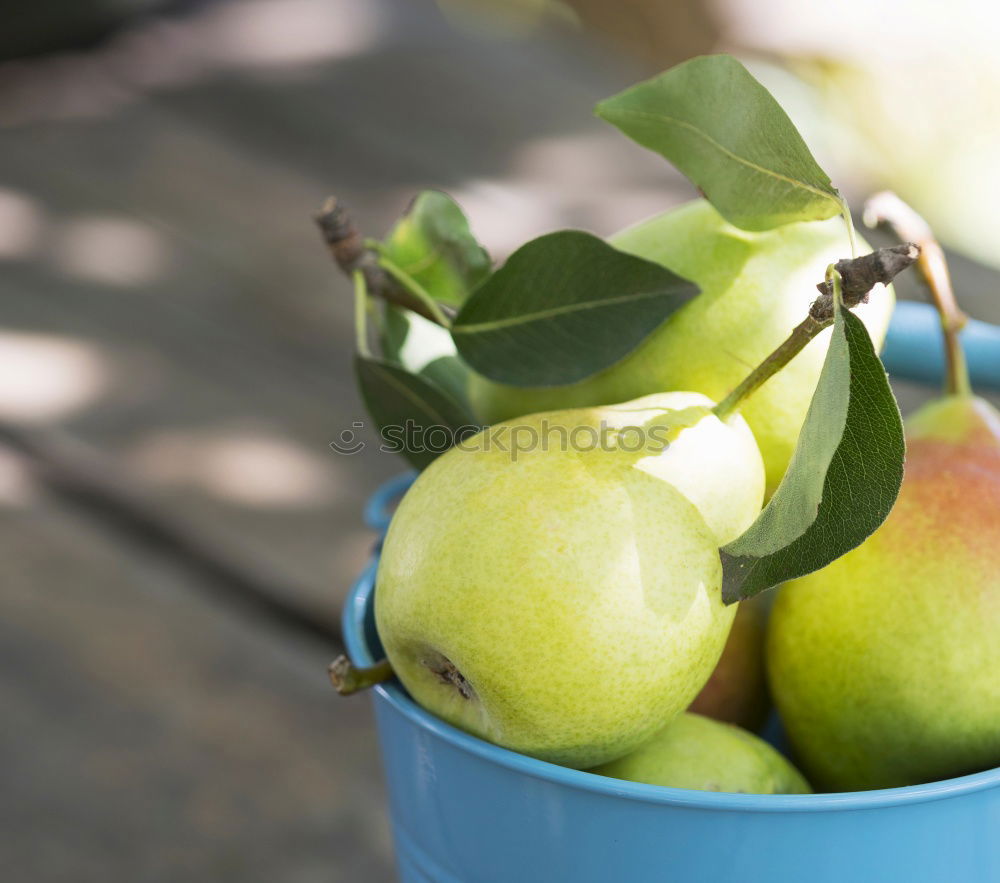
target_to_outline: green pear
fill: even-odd
[[[772,614],[768,643],[768,663],[772,689],[790,738],[813,782],[833,790],[861,790],[923,783],[1000,765],[1000,414],[984,400],[957,394],[930,404],[908,421],[908,453],[901,495],[884,525],[859,547],[822,570],[782,587]]]
[[[719,401],[784,340],[805,315],[828,265],[852,253],[842,219],[793,224],[757,234],[727,224],[707,201],[698,200],[618,233],[610,240],[617,248],[662,264],[701,286],[701,293],[667,319],[632,354],[601,372],[576,384],[546,388],[523,388],[499,385],[473,374],[469,382],[469,397],[479,417],[488,423],[542,410],[608,404],[663,390],[695,390]],[[773,491],[787,468],[822,368],[830,332],[823,333],[741,407],[764,455],[769,493]],[[892,293],[880,292],[856,309],[878,348],[884,339],[893,307]]]
[[[767,742],[739,727],[686,712],[675,719],[634,752],[592,770],[596,774],[643,783],[706,791],[748,793],[752,794],[811,793],[810,785],[794,766]]]
[[[757,731],[764,723],[770,704],[766,681],[764,648],[770,592],[740,603],[723,652],[711,676],[688,710],[719,721],[736,724],[750,731]]]
[[[735,611],[722,603],[719,546],[741,533],[759,514],[764,492],[764,468],[751,431],[739,415],[721,420],[711,412],[712,401],[696,393],[666,393],[615,406],[538,414],[494,426],[441,455],[423,472],[401,502],[386,536],[377,576],[375,612],[378,631],[393,670],[417,702],[451,724],[509,749],[582,769],[628,753],[688,706],[710,675],[722,651]]]

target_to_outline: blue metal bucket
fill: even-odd
[[[494,746],[447,725],[418,707],[395,681],[373,690],[400,875],[404,883],[683,883],[890,883],[993,883],[1000,880],[1000,769],[921,786],[855,793],[812,795],[754,795],[701,792],[632,783],[553,765]],[[918,380],[940,377],[939,334],[934,314],[919,304],[901,304],[884,353],[889,372]],[[342,616],[347,652],[357,665],[370,665],[382,655],[372,616],[377,552],[353,588]],[[975,322],[964,338],[971,369],[979,385],[1000,388],[1000,329]],[[387,528],[392,504],[413,479],[406,474],[383,486],[366,507],[366,522],[381,533]]]

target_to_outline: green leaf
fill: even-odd
[[[405,214],[382,243],[381,251],[394,264],[414,279],[437,301],[457,307],[463,303],[471,291],[489,275],[491,268],[489,255],[476,240],[460,207],[447,195],[438,191],[423,191],[415,199]]]
[[[480,428],[461,405],[429,379],[388,362],[358,355],[355,359],[355,371],[362,397],[383,438],[383,450],[401,454],[415,467],[421,470],[456,442]]]
[[[463,361],[456,355],[441,356],[428,362],[418,373],[448,394],[471,415],[472,410],[469,404],[467,394],[470,371]]]
[[[761,231],[792,222],[825,219],[844,211],[842,198],[817,163],[788,116],[767,90],[735,59],[725,54],[694,58],[598,104],[594,112],[643,146],[662,154],[698,186],[713,205],[729,222],[745,230]]]
[[[698,293],[699,287],[658,264],[618,251],[596,236],[580,231],[562,231],[540,237],[524,245],[470,297],[453,322],[452,334],[461,357],[475,370],[494,381],[523,386],[559,385],[578,381],[605,368],[624,357],[672,313]]]
[[[837,302],[831,344],[792,461],[775,494],[749,530],[721,550],[723,569],[723,599],[728,603],[746,599],[780,583],[820,569],[863,542],[885,520],[897,497],[903,474],[904,443],[902,421],[884,369],[862,322]]]
[[[467,407],[467,392],[469,369],[455,353],[455,347],[448,330],[408,310],[392,305],[386,305],[381,336],[382,351],[386,360],[398,365],[411,373],[419,374],[432,382],[462,405]]]

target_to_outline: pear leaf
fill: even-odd
[[[414,467],[422,469],[457,442],[480,429],[464,407],[426,376],[412,373],[400,366],[383,360],[357,355],[355,359],[355,372],[363,400],[380,433],[385,451],[402,454]]]
[[[832,341],[789,468],[771,500],[746,532],[720,550],[723,567],[722,599],[727,603],[744,600],[778,584],[820,569],[862,543],[887,517],[897,497],[903,476],[904,442],[902,421],[887,376],[863,323],[836,300]]]
[[[660,265],[619,251],[601,239],[587,232],[568,230],[544,235],[521,247],[473,293],[455,318],[451,332],[459,353],[471,368],[494,381],[521,386],[552,386],[576,382],[619,361],[678,308],[698,294],[699,287]]]
[[[793,123],[771,94],[734,58],[728,55],[697,56],[598,104],[594,112],[640,144],[664,156],[685,174],[730,223],[748,231],[761,231],[792,222],[826,219],[844,211],[842,199],[814,158]]]
[[[462,304],[470,292],[488,276],[491,270],[490,257],[473,235],[466,218],[458,204],[443,192],[428,190],[420,193],[403,216],[381,244],[380,250],[392,263],[418,282],[436,301],[456,307]]]
[[[386,360],[403,368],[408,372],[425,377],[463,406],[468,407],[467,392],[469,369],[456,354],[454,344],[448,331],[444,328],[405,308],[386,304],[381,333],[381,349]]]

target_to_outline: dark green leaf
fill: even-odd
[[[842,200],[780,105],[740,62],[728,55],[698,56],[596,105],[596,113],[642,145],[665,156],[702,190],[708,199],[729,222],[746,230],[761,231],[792,222],[830,218],[842,211]]]
[[[721,550],[723,569],[723,599],[729,604],[823,567],[860,544],[885,520],[898,495],[903,473],[904,443],[901,417],[883,367],[861,320],[838,305],[831,343],[792,461],[777,491],[749,530]]]
[[[436,385],[451,396],[456,402],[460,404],[471,414],[471,408],[468,403],[467,392],[470,370],[457,355],[435,357],[420,369],[419,374]]]
[[[467,408],[468,367],[457,357],[451,336],[446,329],[408,310],[388,304],[385,310],[381,338],[382,352],[386,360],[402,367],[411,373],[422,375]]]
[[[418,195],[408,210],[382,244],[382,252],[394,264],[414,279],[437,301],[457,307],[463,303],[470,292],[490,274],[491,263],[488,254],[477,242],[461,209],[450,197],[440,191],[425,191]]]
[[[430,380],[391,363],[360,356],[355,356],[355,370],[363,400],[383,439],[384,450],[402,454],[415,467],[422,469],[456,442],[480,428],[462,407]]]
[[[698,287],[660,265],[620,252],[596,236],[580,231],[562,231],[540,237],[523,246],[471,296],[456,318],[451,331],[460,355],[474,370],[496,381],[521,386],[562,385],[580,380],[622,359],[671,314],[698,293]]]

